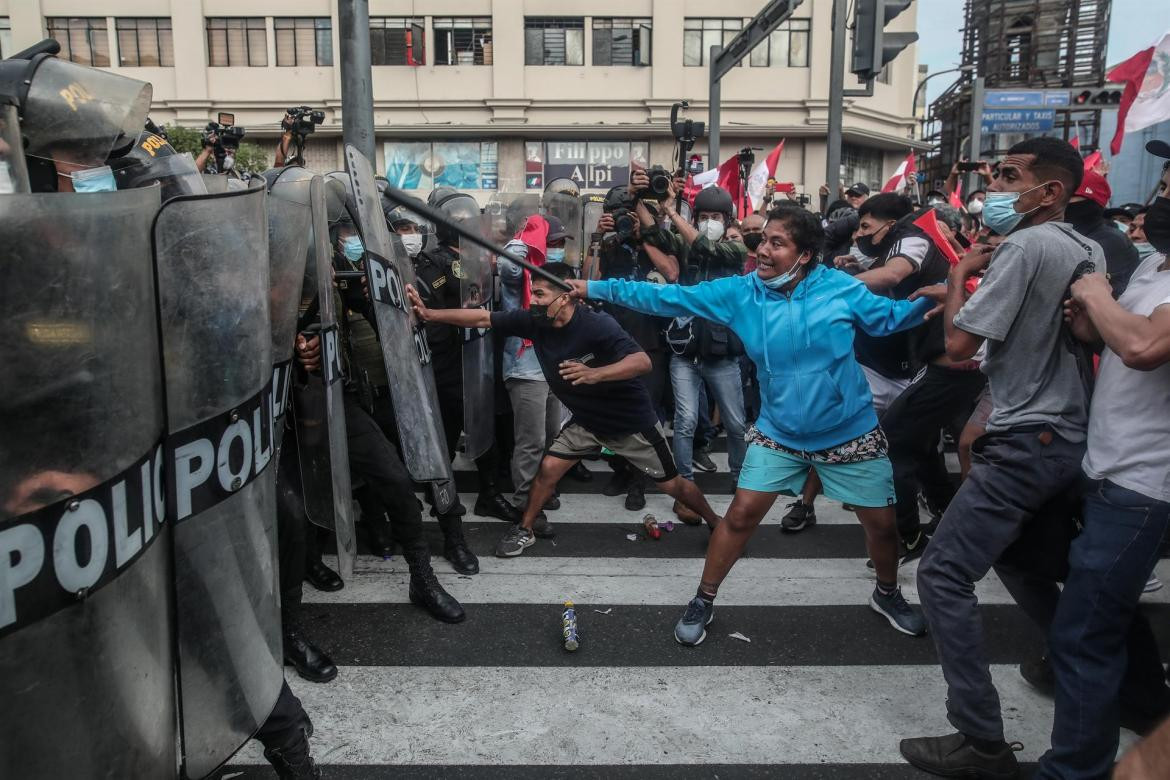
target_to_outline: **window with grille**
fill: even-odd
[[[421,66],[425,64],[425,31],[423,18],[397,17],[370,17],[371,64],[375,66]]]
[[[842,180],[850,184],[857,182],[865,183],[875,192],[881,191],[882,183],[882,172],[883,158],[880,150],[843,143],[841,153]]]
[[[711,46],[716,45],[727,46],[730,42],[743,28],[743,20],[738,18],[686,18],[684,22],[684,47],[683,66],[705,66],[709,64],[709,55]]]
[[[434,33],[434,65],[492,65],[492,29],[490,17],[435,17],[432,22]]]
[[[206,24],[208,55],[208,65],[214,67],[266,67],[268,63],[265,19],[261,17],[207,17]]]
[[[9,17],[0,17],[0,59],[8,58],[14,53],[12,43],[11,23]]]
[[[580,17],[525,17],[525,65],[557,65],[580,66],[584,64],[584,19]]]
[[[651,62],[651,18],[593,18],[593,56],[592,65],[597,66],[649,66]]]
[[[333,66],[333,59],[331,21],[330,17],[274,17],[274,29],[277,66]]]
[[[103,17],[50,17],[46,19],[49,37],[57,40],[61,46],[60,57],[79,64],[97,67],[106,67],[110,66],[107,20]]]
[[[754,67],[809,67],[810,19],[790,19],[781,25],[751,51],[749,64]]]
[[[170,18],[115,18],[115,27],[117,35],[119,63],[124,67],[173,67],[173,45],[172,22]]]

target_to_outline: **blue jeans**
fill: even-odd
[[[672,355],[670,372],[675,399],[673,446],[676,463],[680,476],[693,481],[693,458],[694,436],[699,417],[700,401],[700,390],[705,380],[718,405],[728,442],[729,467],[733,480],[737,481],[746,450],[744,406],[739,362],[734,358],[702,359],[697,361]]]
[[[1108,778],[1118,749],[1119,703],[1124,680],[1129,686],[1136,673],[1148,680],[1150,691],[1162,686],[1162,668],[1157,656],[1144,659],[1143,670],[1135,669],[1132,632],[1146,622],[1137,612],[1139,598],[1158,558],[1170,519],[1170,505],[1119,486],[1107,480],[1093,480],[1085,487],[1083,532],[1072,542],[1069,559],[1070,569],[1049,634],[1049,652],[1056,679],[1055,710],[1051,749],[1042,757],[1036,777],[1069,780]]]

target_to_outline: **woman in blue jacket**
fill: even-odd
[[[678,643],[697,646],[705,637],[717,590],[779,494],[799,495],[810,467],[820,475],[826,495],[855,507],[879,581],[869,603],[899,631],[918,636],[927,631],[922,612],[906,603],[897,584],[897,548],[892,471],[866,379],[854,357],[854,327],[878,337],[919,325],[933,304],[928,300],[896,301],[873,294],[849,275],[818,265],[823,230],[818,217],[798,206],[785,204],[769,213],[755,273],[686,286],[608,280],[573,283],[577,295],[622,305],[644,313],[670,317],[693,315],[727,325],[738,335],[758,370],[762,412],[748,435],[749,446],[732,504],[710,539],[701,584],[674,631]]]

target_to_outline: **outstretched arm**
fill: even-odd
[[[740,277],[729,277],[685,287],[677,284],[662,285],[613,279],[587,282],[576,280],[571,282],[577,297],[595,299],[617,304],[643,313],[669,317],[696,316],[730,326],[731,320],[736,313],[735,308],[730,302],[730,288],[742,282]]]
[[[430,309],[425,306],[418,293],[413,286],[408,284],[406,287],[407,295],[415,314],[421,321],[443,323],[457,326],[463,328],[491,328],[491,312],[486,309],[479,308],[469,309]]]
[[[850,288],[850,304],[855,324],[871,336],[884,336],[923,324],[926,314],[935,307],[933,301],[926,298],[912,301],[908,300],[895,300],[873,293],[861,282]]]

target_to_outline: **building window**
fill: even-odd
[[[118,44],[119,63],[124,67],[173,67],[173,48],[172,23],[170,18],[117,18],[115,22]]]
[[[754,67],[809,67],[810,19],[790,19],[782,24],[763,41],[753,49],[750,55],[750,65]]]
[[[331,21],[330,17],[274,17],[276,59],[276,66],[333,66],[333,59]]]
[[[525,65],[559,65],[580,66],[584,64],[584,20],[580,17],[525,17]]]
[[[684,66],[705,66],[709,64],[709,54],[711,46],[716,45],[726,46],[742,29],[744,20],[737,18],[686,18],[684,22]]]
[[[880,150],[843,143],[841,160],[842,172],[842,179],[849,185],[858,182],[864,183],[877,193],[883,185],[882,178],[883,157]]]
[[[465,18],[435,17],[433,21],[435,53],[435,65],[492,65],[492,30],[490,17],[471,17]]]
[[[208,65],[215,67],[267,67],[267,49],[265,19],[261,17],[208,17],[206,22],[208,53]]]
[[[107,20],[103,17],[50,17],[46,19],[49,37],[56,39],[61,44],[61,57],[79,64],[97,67],[106,67],[110,66]]]
[[[463,190],[496,190],[498,186],[498,154],[497,143],[493,141],[452,141],[448,142],[387,142],[383,145],[386,164],[386,177],[390,184],[401,189],[416,190],[430,190],[436,187],[445,186]]]
[[[14,53],[12,45],[10,17],[0,17],[0,59],[4,59],[9,57]]]
[[[421,66],[425,64],[425,31],[423,18],[395,17],[370,17],[371,63],[376,66]]]
[[[651,18],[593,18],[593,56],[592,65],[597,66],[649,66],[651,62]]]

